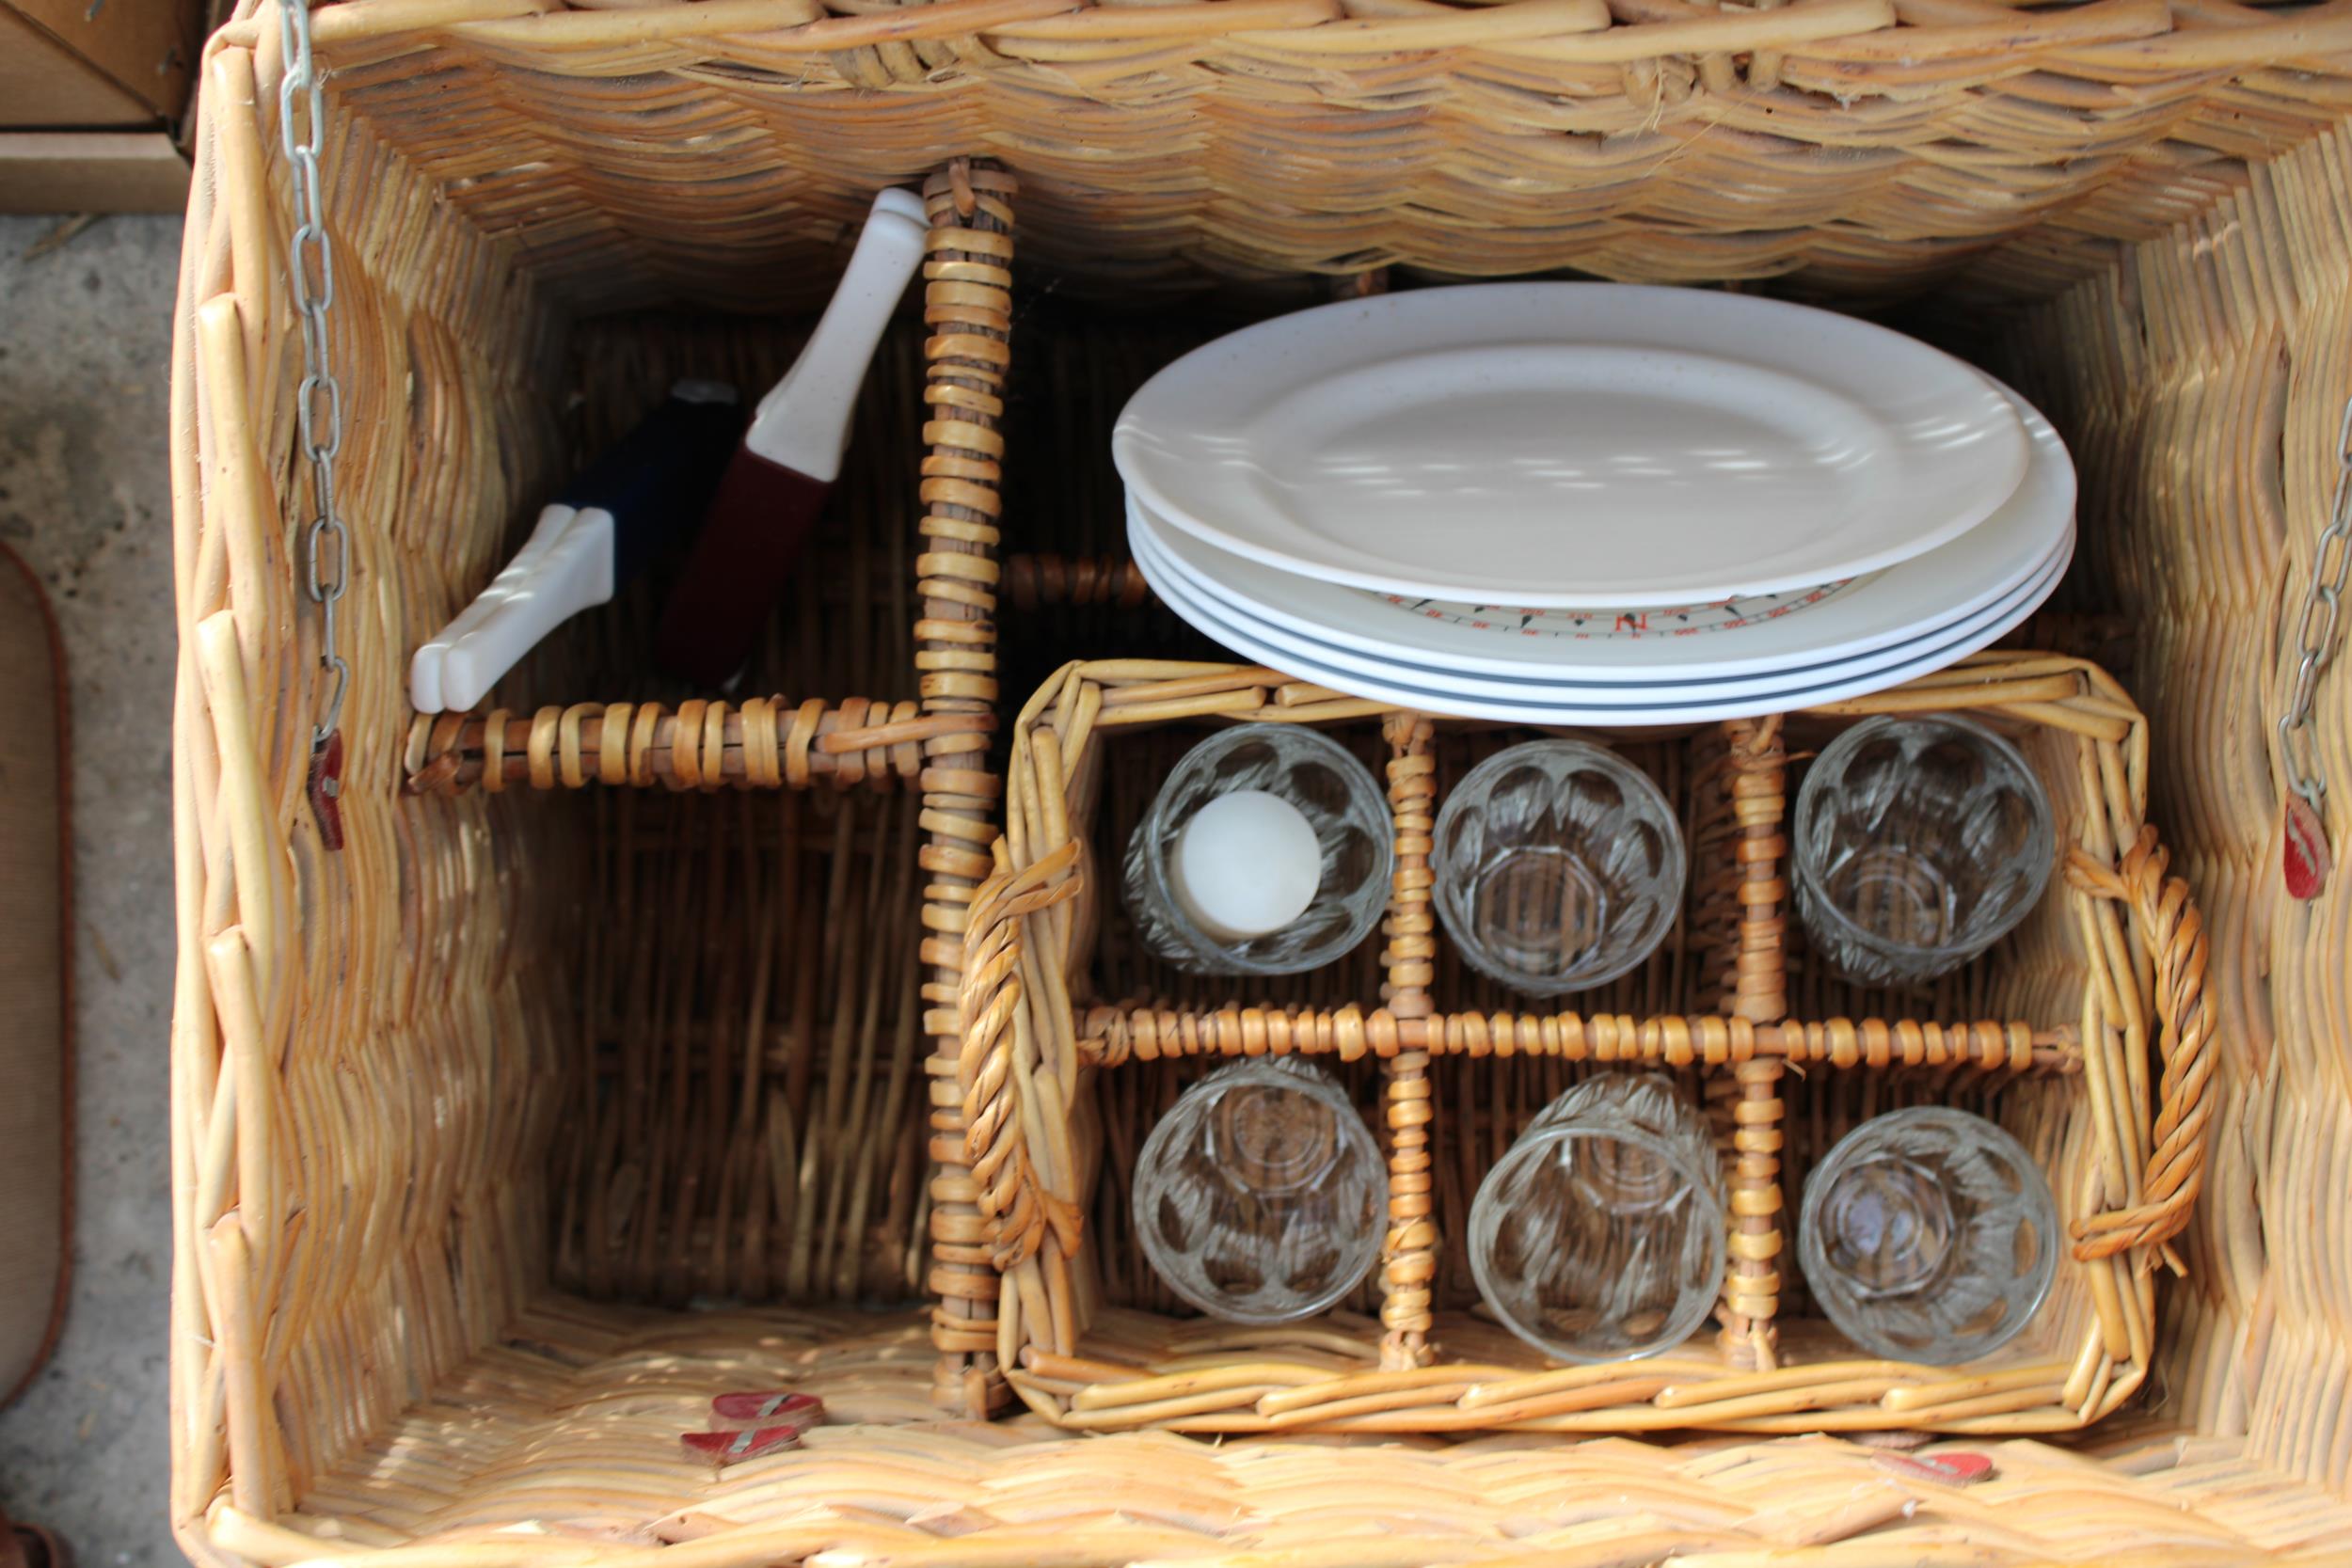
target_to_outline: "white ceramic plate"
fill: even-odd
[[[1736,616],[1712,604],[1692,607],[1691,621],[1678,621],[1673,609],[1652,611],[1637,636],[1612,632],[1611,618],[1578,623],[1591,612],[1459,604],[1378,594],[1295,575],[1219,548],[1154,516],[1136,492],[1129,491],[1129,533],[1148,536],[1176,571],[1240,624],[1290,633],[1394,663],[1470,674],[1577,683],[1642,685],[1779,675],[1793,669],[1901,650],[1926,634],[1983,612],[2034,577],[2071,532],[2077,477],[2061,440],[2037,410],[1987,377],[2014,408],[2029,436],[2030,462],[2020,484],[1989,518],[1959,538],[1884,571],[1803,593],[1735,601]]]
[[[2050,561],[2042,573],[2010,598],[1999,615],[1969,634],[1921,651],[1909,660],[1867,673],[1826,675],[1818,670],[1800,672],[1797,685],[1768,694],[1679,702],[1656,701],[1625,688],[1597,689],[1592,701],[1509,702],[1413,684],[1411,671],[1382,678],[1339,670],[1316,660],[1275,649],[1230,624],[1138,555],[1136,562],[1165,603],[1202,633],[1242,657],[1331,689],[1434,714],[1539,725],[1624,727],[1677,725],[1798,709],[1868,694],[1937,671],[1996,640],[2033,613],[2063,576],[2072,553],[2070,532],[2067,551]]]
[[[1161,520],[1229,550],[1287,571],[1382,592],[1534,606],[1659,606],[1810,588],[1902,562],[1969,531],[2010,495],[2026,468],[2027,439],[2010,404],[1963,362],[1887,329],[1809,307],[1703,290],[1575,283],[1518,283],[1431,289],[1332,304],[1248,327],[1187,355],[1154,376],[1125,407],[1112,437],[1118,469]]]
[[[1261,642],[1285,656],[1305,657],[1342,672],[1376,678],[1401,678],[1433,689],[1513,703],[1561,702],[1610,706],[1772,695],[1788,689],[1861,675],[1914,661],[1926,652],[1959,641],[1996,621],[2035,587],[2050,567],[2072,555],[2071,529],[2033,568],[2032,575],[1993,602],[1947,626],[1925,629],[1913,639],[1854,657],[1779,669],[1767,673],[1715,679],[1668,679],[1645,683],[1581,681],[1550,670],[1545,678],[1480,675],[1364,654],[1237,613],[1210,588],[1195,579],[1146,533],[1131,532],[1131,546],[1149,576],[1184,595],[1187,603],[1225,617],[1229,626],[1247,626]]]

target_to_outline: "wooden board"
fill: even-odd
[[[177,213],[185,208],[190,174],[186,158],[164,131],[141,132],[0,132],[0,213]]]
[[[145,128],[177,117],[188,100],[198,42],[199,11],[192,0],[0,0],[0,128]]]

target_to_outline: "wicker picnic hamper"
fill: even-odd
[[[2352,11],[2202,0],[1805,0],[1751,7],[1660,0],[700,1],[348,0],[310,24],[325,87],[318,191],[335,270],[324,343],[341,379],[341,794],[315,789],[312,733],[333,687],[311,595],[302,323],[280,10],[250,0],[209,46],[175,347],[177,1004],[174,1021],[173,1513],[190,1554],[213,1564],[1130,1563],[2338,1561],[2352,1554],[2350,903],[2284,891],[2280,736],[2352,387]],[[1542,272],[1763,288],[1906,318],[2014,382],[2053,418],[2082,470],[2081,548],[2058,607],[1997,653],[1839,710],[1608,738],[1682,809],[1694,875],[1677,932],[1631,975],[1537,1011],[1462,965],[1428,912],[1427,827],[1453,779],[1513,736],[1347,699],[1225,657],[1157,607],[1124,559],[1108,420],[1152,370],[1228,327],[1341,291]],[[491,576],[556,484],[684,374],[764,386],[788,362],[874,189],[919,187],[931,218],[923,296],[879,355],[825,528],[735,697],[675,689],[646,673],[655,602],[638,591],[550,638],[475,714],[412,715],[406,657]],[[1560,1087],[1626,1062],[1670,1069],[1718,1130],[1736,1215],[1719,1322],[1661,1359],[1549,1367],[1474,1312],[1461,1220],[1483,1170]],[[1962,707],[2022,742],[2054,793],[2068,859],[2037,914],[1990,955],[1926,990],[1867,993],[1831,980],[1788,917],[1782,822],[1807,756],[1862,712]],[[1237,718],[1322,724],[1388,782],[1402,871],[1385,927],[1342,963],[1251,987],[1179,975],[1145,955],[1102,870],[1183,748]],[[1145,1265],[1122,1216],[1135,1148],[1177,1093],[1226,1055],[1303,1053],[1335,1072],[1384,1138],[1392,1195],[1383,1261],[1355,1298],[1311,1324],[1246,1332],[1184,1315]],[[1785,1233],[1805,1171],[1846,1126],[1909,1102],[1983,1110],[2043,1162],[2070,1230],[2057,1287],[2026,1332],[1990,1362],[1942,1370],[1860,1358],[1820,1321]],[[680,1449],[720,1395],[787,1389],[827,1402],[804,1446],[720,1466]],[[2311,734],[2330,777],[2352,777],[2352,697],[2323,673]],[[1902,1453],[1988,1457],[1979,1485]]]

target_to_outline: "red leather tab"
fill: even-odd
[[[723,1467],[735,1463],[796,1448],[811,1423],[744,1429],[737,1432],[691,1433],[681,1434],[681,1447],[687,1458]]]
[[[681,1448],[688,1458],[719,1466],[798,1447],[804,1433],[824,1421],[824,1402],[817,1396],[787,1390],[733,1392],[718,1395],[710,1402],[715,1431],[681,1434]]]
[[[1992,1460],[1982,1452],[1962,1451],[1931,1455],[1881,1452],[1872,1456],[1877,1466],[1899,1478],[1951,1486],[1968,1485],[1989,1479],[1993,1473]]]
[[[2282,836],[2284,879],[2287,891],[2297,900],[2312,901],[2323,890],[2332,869],[2332,854],[2324,825],[2316,813],[2299,794],[2288,793],[2284,804]]]
[[[804,1418],[812,1424],[822,1417],[823,1403],[817,1396],[787,1390],[764,1392],[737,1392],[719,1395],[710,1402],[713,1417],[731,1427],[788,1424]]]
[[[344,760],[344,743],[340,729],[329,734],[324,746],[313,752],[307,786],[308,794],[324,847],[332,852],[343,849],[345,841],[340,803]]]

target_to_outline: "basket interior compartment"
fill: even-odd
[[[2074,1165],[2084,1101],[2079,1076],[1988,1074],[1972,1068],[1957,1069],[1893,1069],[1883,1073],[1830,1072],[1784,1083],[1781,1095],[1788,1104],[1782,1168],[1788,1248],[1783,1254],[1780,1326],[1784,1350],[1794,1359],[1866,1359],[1868,1354],[1844,1339],[1807,1291],[1798,1239],[1806,1180],[1841,1137],[1873,1117],[1914,1106],[1943,1106],[1984,1117],[2015,1134],[2051,1182],[2061,1233],[2081,1209],[2082,1189],[2057,1178]],[[1967,1364],[1970,1370],[1994,1371],[2070,1358],[2077,1347],[2089,1303],[2082,1271],[2062,1247],[2051,1291],[2020,1333],[1988,1357]]]
[[[564,961],[550,976],[568,1047],[545,1152],[552,1285],[594,1298],[658,1304],[916,1302],[923,1291],[923,1053],[915,946],[922,890],[913,795],[883,787],[706,793],[628,788],[509,794],[500,815],[532,814],[543,841],[579,847],[546,869],[578,880],[577,895],[548,897]],[[1068,657],[1112,649],[1164,657],[1221,657],[1129,578],[1107,428],[1130,390],[1214,329],[1041,300],[1023,310],[1008,408],[1009,509],[1019,520],[1006,569],[1005,690],[1016,693]],[[887,339],[861,404],[856,438],[813,547],[738,689],[899,701],[912,694],[913,540],[905,524],[909,428],[920,418],[921,335],[908,323]],[[1094,1005],[1379,1006],[1383,938],[1377,927],[1350,957],[1306,974],[1241,980],[1186,975],[1143,950],[1116,890],[1115,869],[1158,781],[1206,729],[1178,724],[1123,736],[1093,821],[1097,934],[1081,995]],[[626,429],[675,378],[697,375],[759,388],[791,362],[806,321],[638,312],[580,320],[568,332],[560,450],[587,455]],[[1460,1246],[1478,1178],[1534,1113],[1590,1067],[1532,1059],[1435,1064],[1442,1310],[1465,1314],[1477,1305]],[[679,700],[691,693],[648,669],[660,581],[649,575],[612,607],[570,623],[505,680],[485,705]],[[1551,1004],[1516,993],[1464,963],[1439,927],[1432,993],[1441,1009],[1509,1014],[1555,1006],[1637,1018],[1713,1011],[1716,981],[1687,908],[1658,950],[1629,975]],[[1188,1061],[1117,1077],[1101,1088],[1104,1154],[1092,1210],[1106,1303],[1168,1310],[1173,1300],[1127,1245],[1125,1160],[1182,1087],[1214,1064]],[[1694,814],[1719,733],[1708,725],[1681,735],[1592,735],[1645,771],[1682,813],[1695,895],[1709,866]],[[1890,996],[1820,989],[1820,1015],[1988,1016],[1990,957],[1927,994]],[[1477,761],[1539,732],[1479,724],[1441,728],[1435,743],[1438,798]],[[1335,731],[1378,778],[1389,755],[1376,720]],[[1347,1070],[1368,1107],[1377,1094],[1366,1067]],[[1371,1280],[1352,1302],[1359,1316],[1378,1305]]]
[[[543,817],[536,891],[563,930],[536,961],[536,982],[561,1015],[560,1109],[524,1162],[549,1173],[550,1282],[592,1298],[678,1305],[700,1300],[910,1301],[919,1294],[923,1072],[917,964],[920,893],[914,796],[887,788],[700,792],[600,787],[510,794],[501,815]],[[860,409],[850,454],[816,539],[752,658],[741,690],[894,703],[912,697],[913,537],[902,522],[905,430],[922,381],[919,340],[902,328],[885,343]],[[619,436],[684,376],[728,381],[754,398],[792,361],[805,323],[644,314],[587,319],[572,326],[551,405],[563,409],[561,451],[584,460]],[[649,570],[612,605],[570,621],[499,684],[483,707],[677,702],[696,694],[655,673],[648,655],[664,574]]]
[[[1111,1308],[1134,1308],[1175,1319],[1199,1320],[1201,1315],[1180,1300],[1146,1259],[1132,1215],[1137,1152],[1153,1127],[1184,1091],[1224,1064],[1216,1058],[1193,1058],[1140,1065],[1102,1076],[1093,1092],[1101,1125],[1102,1153],[1088,1219],[1089,1233],[1098,1250],[1091,1261],[1104,1304]],[[1376,1063],[1318,1063],[1354,1103],[1376,1140],[1381,1137],[1380,1080]],[[1318,1324],[1333,1333],[1376,1338],[1379,1300],[1376,1267]],[[1214,1332],[1216,1323],[1203,1322],[1200,1325]]]
[[[657,1304],[916,1302],[923,1291],[924,1178],[915,801],[904,789],[702,793],[605,788],[510,797],[499,805],[586,851],[559,868],[580,882],[576,900],[550,900],[564,925],[553,988],[570,1046],[546,1151],[551,1285],[590,1297]],[[1108,649],[1181,658],[1221,656],[1124,578],[1120,488],[1107,461],[1107,428],[1129,391],[1214,329],[1043,301],[1022,312],[1009,409],[1008,511],[1019,520],[1007,564],[1004,690],[1021,692],[1065,658]],[[912,539],[905,524],[909,429],[920,418],[921,337],[910,323],[888,338],[864,396],[851,454],[814,546],[739,689],[898,700],[911,695]],[[790,362],[805,321],[638,312],[580,320],[567,339],[563,450],[587,454],[626,429],[674,378],[701,375],[760,388]],[[1516,1340],[1468,1323],[1478,1304],[1462,1249],[1469,1202],[1484,1171],[1541,1107],[1592,1067],[1528,1058],[1437,1064],[1440,1308],[1500,1360],[1526,1359]],[[1195,1006],[1377,1006],[1383,994],[1378,929],[1349,958],[1307,974],[1244,981],[1184,974],[1144,951],[1107,876],[1084,1000]],[[647,669],[660,582],[647,578],[610,609],[571,623],[503,683],[492,699],[516,708],[583,699],[675,702],[688,693]],[[1125,1215],[1128,1161],[1160,1112],[1214,1063],[1188,1061],[1111,1075],[1099,1090],[1104,1148],[1090,1221],[1105,1303],[1184,1314],[1136,1253]],[[1556,1005],[1636,1018],[1713,1011],[1712,981],[1687,910],[1654,955],[1629,975]],[[1178,724],[1124,736],[1091,833],[1096,866],[1114,869],[1157,781],[1206,730]],[[1706,857],[1692,817],[1715,728],[1676,736],[1592,736],[1635,762],[1682,811],[1696,890]],[[1826,989],[1821,1014],[1975,1017],[1999,958],[1988,958],[1930,994],[1890,997]],[[1507,1013],[1548,1008],[1465,965],[1440,928],[1432,994],[1443,1009]],[[1443,728],[1435,745],[1439,798],[1475,762],[1537,732],[1488,725]],[[1379,777],[1388,754],[1375,721],[1337,732]],[[1375,1069],[1362,1063],[1345,1072],[1368,1110],[1377,1096]],[[1376,1275],[1350,1301],[1353,1323],[1371,1325]]]
[[[1100,797],[1089,840],[1095,936],[1089,961],[1080,978],[1082,1002],[1115,1006],[1130,1002],[1214,1008],[1246,997],[1273,1006],[1335,1006],[1353,1002],[1370,1008],[1380,995],[1382,934],[1376,926],[1348,953],[1311,972],[1275,976],[1200,975],[1189,973],[1153,954],[1140,937],[1121,890],[1121,871],[1136,829],[1152,809],[1159,786],[1189,750],[1216,732],[1205,726],[1183,724],[1126,736],[1097,786]],[[1376,721],[1338,730],[1331,735],[1378,781],[1388,754]]]
[[[2016,927],[1982,954],[1932,981],[1914,986],[1874,987],[1853,984],[1829,970],[1812,952],[1804,923],[1791,909],[1787,924],[1790,1006],[1795,1016],[1811,1019],[1850,1018],[2024,1019],[2042,1026],[2074,1022],[2088,968],[2080,926],[2068,906],[2064,863],[2074,831],[2097,806],[2073,739],[2056,729],[1997,716],[1979,717],[1980,721],[2017,746],[2050,799],[2059,859],[2042,897]],[[1788,722],[1788,799],[1792,815],[1812,761],[1851,721],[1796,714]],[[2039,647],[2031,639],[2050,619],[2044,615],[2020,628],[2004,645]],[[2088,584],[2077,594],[2096,594]]]
[[[556,1103],[521,1165],[548,1173],[551,1283],[592,1298],[680,1306],[690,1301],[913,1304],[924,1293],[927,1159],[919,943],[924,886],[915,793],[878,776],[852,789],[677,791],[658,787],[522,791],[499,800],[497,836],[528,832],[535,895],[548,920],[546,993],[561,1064],[535,1092]],[[1202,333],[1064,309],[1041,301],[1007,401],[1008,442],[1037,460],[1013,467],[1008,504],[1021,509],[1020,545],[1006,562],[1002,691],[1021,691],[1075,651],[1114,645],[1162,657],[1217,658],[1218,651],[1152,599],[1125,563],[1121,505],[1107,453],[1108,426],[1129,391]],[[898,705],[916,693],[910,652],[917,607],[909,493],[924,373],[922,329],[903,321],[887,335],[861,397],[850,454],[809,548],[734,691]],[[753,398],[792,363],[808,321],[642,310],[568,323],[547,486],[625,433],[679,378],[724,380]],[[658,564],[609,606],[569,621],[497,685],[481,708],[522,714],[584,702],[676,705],[700,693],[654,671],[649,653],[668,574]],[[504,556],[448,576],[449,611]],[[501,549],[518,546],[536,508],[523,506]],[[1376,993],[1376,939],[1363,956]]]

